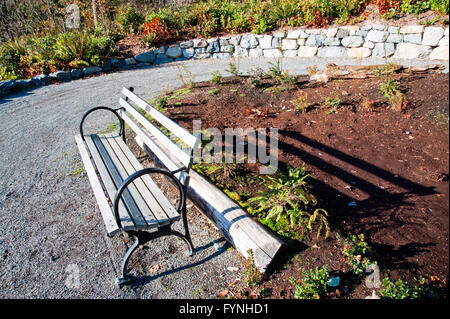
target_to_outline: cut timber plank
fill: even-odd
[[[112,210],[107,200],[102,187],[90,158],[89,154],[82,139],[80,135],[76,135],[75,138],[85,169],[97,202],[109,236],[113,236],[119,232],[120,230],[117,224]]]
[[[191,157],[175,143],[165,134],[157,127],[125,100],[121,98],[120,101],[120,105],[124,107],[145,129],[157,139],[161,141],[172,154],[186,167],[188,167],[191,160]]]
[[[195,205],[201,209],[215,224],[221,231],[226,239],[245,257],[248,258],[248,250],[252,249],[256,266],[260,272],[264,273],[278,253],[282,250],[285,245],[282,241],[267,231],[264,226],[256,222],[223,192],[209,182],[195,171],[190,171],[190,182],[188,188],[188,195]],[[153,159],[159,165],[164,166],[164,163],[158,159],[146,145],[147,144],[137,135],[136,141]],[[163,149],[163,145],[157,145]]]
[[[103,183],[105,187],[110,198],[114,198],[117,189],[99,153],[90,135],[85,135],[85,140],[100,175]],[[122,200],[120,200],[119,205],[119,214],[120,220],[122,227],[125,231],[130,230],[134,230],[135,226]]]
[[[197,138],[188,131],[166,116],[151,106],[141,98],[129,90],[125,88],[122,89],[122,94],[129,98],[131,101],[144,110],[153,118],[183,141],[187,145],[191,148],[195,146],[197,142]]]
[[[159,160],[163,162],[165,167],[170,171],[174,171],[177,170],[183,166],[182,163],[177,162],[174,158],[169,155],[170,153],[165,149],[163,150],[157,142],[157,140],[144,131],[126,114],[122,111],[122,117],[124,120],[136,134],[136,135],[140,137],[158,158]],[[187,176],[186,172],[182,171],[175,174],[176,177],[184,184],[186,180]]]
[[[180,216],[174,207],[170,203],[155,184],[149,175],[145,175],[135,180],[137,190],[138,190],[146,202],[148,206],[158,223],[158,227],[166,225],[172,220],[173,221],[178,220]],[[113,148],[117,156],[119,156],[124,167],[129,175],[135,172],[143,169],[142,165],[136,159],[130,150],[120,138],[115,138],[108,141]]]

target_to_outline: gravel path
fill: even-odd
[[[75,173],[80,166],[80,159],[74,139],[82,115],[88,108],[99,105],[116,106],[122,86],[133,86],[136,93],[148,99],[159,94],[166,84],[169,90],[180,86],[177,67],[181,63],[174,63],[143,69],[126,71],[44,87],[27,92],[19,92],[0,99],[0,230],[0,298],[213,298],[230,283],[241,277],[242,259],[234,249],[228,249],[221,234],[189,203],[190,226],[194,244],[201,249],[191,258],[184,255],[185,245],[175,238],[166,237],[152,242],[151,248],[136,253],[131,262],[138,275],[143,276],[135,285],[119,289],[114,283],[122,256],[131,241],[122,236],[107,239],[103,224],[87,178]],[[209,80],[213,72],[228,69],[230,60],[185,61],[186,66],[195,75],[195,81]],[[307,66],[315,64],[321,69],[331,60],[287,58],[283,61],[283,67],[295,74],[305,74]],[[258,66],[266,68],[270,59],[240,59],[240,70],[246,72]],[[355,60],[342,59],[333,61],[338,64],[356,64]],[[386,61],[367,59],[363,64],[378,64]],[[415,61],[415,65],[431,64],[429,61]],[[98,127],[110,124],[99,120]],[[237,267],[239,271],[229,271],[228,267]]]

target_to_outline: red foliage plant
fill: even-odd
[[[156,41],[159,41],[171,39],[173,36],[173,32],[171,32],[168,28],[166,24],[161,18],[157,17],[158,18],[154,18],[151,22],[144,23],[142,34],[149,36],[150,35],[154,36]]]
[[[396,13],[400,11],[401,4],[401,0],[372,0],[370,3],[378,6],[380,14],[383,14],[387,12],[391,9],[395,9]]]

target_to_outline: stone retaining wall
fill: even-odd
[[[337,28],[317,29],[300,29],[261,35],[248,34],[219,38],[189,40],[169,47],[162,47],[140,54],[133,58],[109,60],[100,67],[88,67],[81,70],[77,69],[69,71],[58,71],[49,75],[40,75],[28,80],[10,81],[0,81],[0,95],[8,93],[13,90],[22,89],[50,84],[53,81],[67,81],[102,72],[107,72],[118,69],[127,69],[145,67],[156,64],[193,59],[244,57],[266,57],[270,58],[289,57],[297,57],[306,58],[318,56],[323,58],[342,57],[360,58],[376,57],[381,58],[385,57],[402,59],[449,60],[449,27],[410,25],[399,27],[383,25],[361,26],[345,26]]]

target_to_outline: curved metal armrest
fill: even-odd
[[[185,191],[183,186],[179,180],[175,177],[174,173],[171,172],[165,169],[157,168],[145,168],[138,171],[128,177],[124,180],[119,188],[116,193],[114,200],[114,213],[116,220],[117,224],[120,225],[119,206],[120,199],[123,193],[130,183],[131,183],[136,179],[144,175],[156,173],[165,175],[171,179],[177,187],[179,191],[180,195],[180,202],[177,209],[178,213],[182,214],[186,202]]]
[[[122,108],[114,109],[103,106],[100,106],[92,108],[85,113],[82,118],[79,129],[80,130],[80,134],[83,141],[85,140],[83,132],[83,124],[88,115],[93,112],[99,110],[106,110],[112,112],[119,119],[120,125],[120,131],[119,133],[123,138],[125,142],[124,127],[124,120],[119,116],[120,115],[116,112]]]

